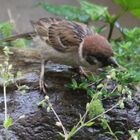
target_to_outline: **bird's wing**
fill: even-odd
[[[68,21],[63,19],[53,18],[43,18],[36,22],[32,22],[33,26],[35,29],[35,30],[42,39],[46,41],[46,43],[47,43],[56,49],[63,52],[70,51],[77,49],[85,36],[88,35],[92,34],[92,30],[89,29],[86,25],[74,22]]]

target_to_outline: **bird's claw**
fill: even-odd
[[[89,73],[90,72],[84,69],[84,68],[80,66],[79,69],[79,73],[87,78]]]
[[[45,80],[40,79],[39,84],[40,92],[42,92],[46,94],[47,92],[48,85],[43,81]]]

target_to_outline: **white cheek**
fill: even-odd
[[[94,63],[97,64],[100,62],[95,58],[94,59]]]
[[[84,39],[80,44],[78,51],[79,57],[81,62],[85,63],[85,60],[83,56],[83,49]]]

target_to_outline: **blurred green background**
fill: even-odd
[[[6,21],[9,20],[8,12],[8,8],[11,11],[12,17],[15,21],[17,28],[18,31],[21,32],[32,30],[32,28],[29,21],[32,19],[32,20],[36,20],[42,17],[53,16],[49,13],[48,13],[40,7],[34,7],[35,4],[39,2],[39,0],[0,0],[0,22]],[[130,27],[139,26],[140,24],[140,20],[136,19],[134,16],[129,13],[124,14],[119,20],[121,25],[124,27]],[[121,7],[113,2],[113,0],[90,0],[90,2],[94,2],[96,4],[100,4],[108,7],[111,14],[117,14],[121,9]],[[78,0],[43,0],[46,2],[56,4],[67,4],[77,6],[79,6]],[[116,31],[114,31],[113,35],[117,35],[119,33]],[[101,23],[96,23],[98,27]]]

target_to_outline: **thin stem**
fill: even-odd
[[[124,10],[123,10],[116,16],[115,17],[112,21],[111,20],[109,24],[110,28],[108,38],[109,42],[112,36],[113,31],[115,24],[116,21],[123,15],[124,15],[125,12],[126,14],[127,9],[126,9]]]
[[[5,120],[3,121],[7,121],[8,119],[7,107],[7,103],[6,92],[6,83],[4,81],[3,86],[4,99],[5,113]],[[5,128],[5,139],[8,140],[9,139],[8,134],[8,130],[9,129]]]
[[[75,127],[76,128],[78,128],[81,122],[82,119],[83,122],[83,124],[85,120],[88,112],[90,110],[87,109],[85,113],[82,117],[80,121],[79,121]]]
[[[109,130],[111,135],[117,140],[118,140],[117,136],[114,134],[111,128],[107,122],[106,124]]]
[[[73,134],[73,135],[77,133],[82,127],[86,126],[86,125],[94,120],[95,120],[100,117],[107,113],[118,106],[120,104],[118,103],[112,107],[104,112],[91,119],[82,125],[78,128],[77,128]]]
[[[114,136],[116,140],[119,140],[115,134],[112,136]]]
[[[93,118],[85,123],[86,126],[89,122],[91,122],[99,117],[100,117],[107,113],[118,106],[120,104],[118,103],[116,104],[109,109],[102,113]]]
[[[112,36],[113,31],[115,22],[111,22],[113,23],[110,23],[109,27],[110,25],[110,28],[108,38],[108,40],[109,42]]]
[[[4,82],[3,86],[4,98],[5,111],[5,121],[9,120],[8,119],[7,107],[7,103],[6,92],[6,83]]]
[[[49,101],[48,99],[49,106],[51,107],[51,108],[58,121],[59,121],[62,127],[63,133],[64,131],[65,139],[66,140],[68,140],[68,135],[67,131],[63,125],[62,122],[56,112],[52,106],[52,105]]]

